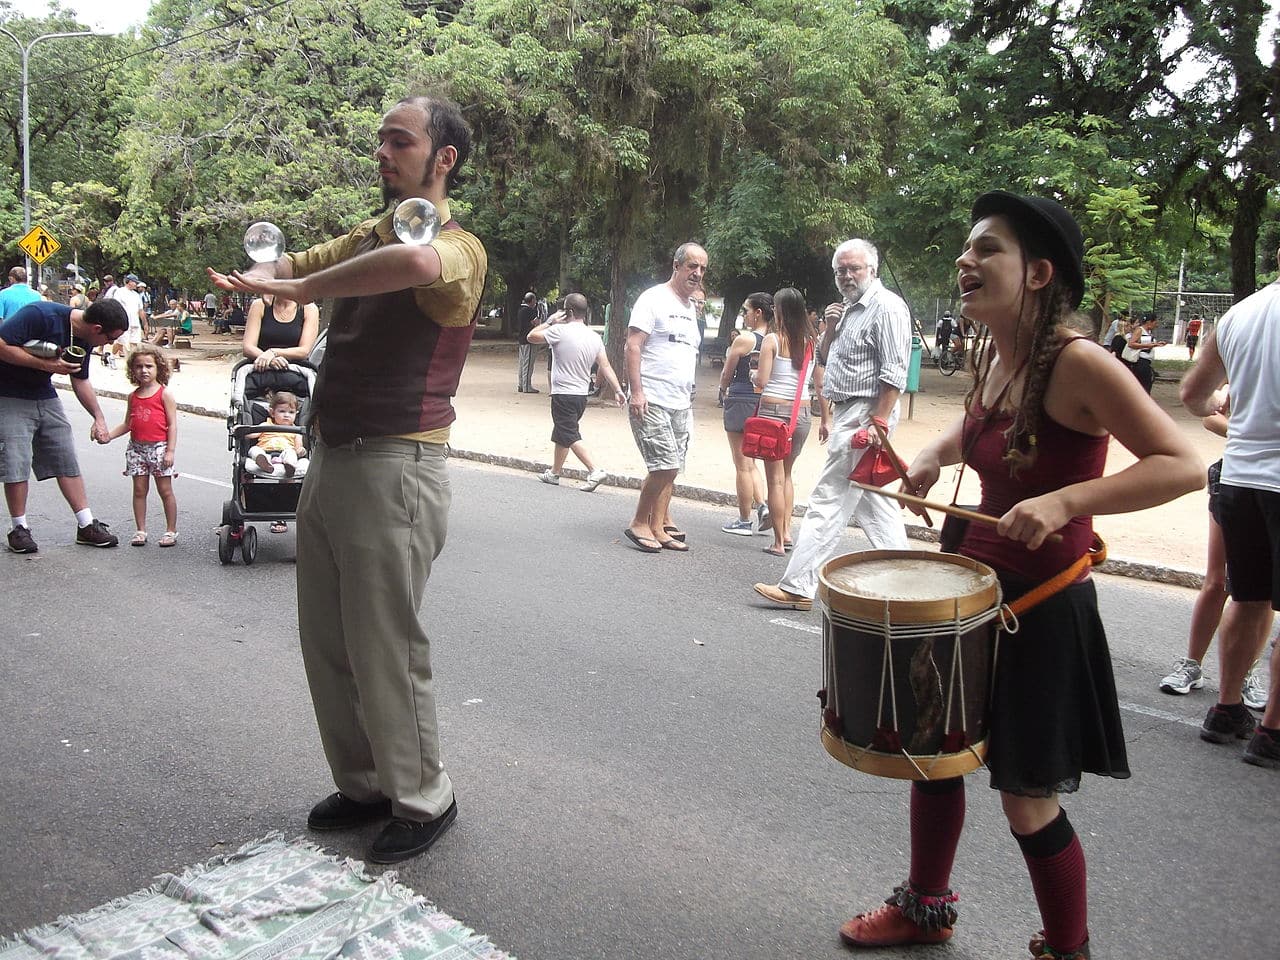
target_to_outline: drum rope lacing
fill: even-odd
[[[1000,622],[992,657],[992,677],[994,673],[1000,631],[1016,633],[1018,629],[1017,615],[999,600],[996,605],[967,617],[960,617],[960,599],[955,597],[953,618],[949,621],[912,624],[894,624],[891,620],[891,605],[885,600],[882,619],[878,622],[850,615],[824,604],[825,683],[833,710],[840,716],[839,689],[835,681],[834,644],[829,641],[832,624],[869,634],[882,636],[883,645],[877,718],[884,718],[886,686],[891,693],[890,702],[893,730],[899,730],[895,679],[891,645],[894,640],[917,640],[938,638],[940,627],[949,625],[952,639],[952,678],[964,676],[961,636],[998,618]],[[877,750],[852,744],[843,737],[838,737],[848,765],[857,768],[863,757]],[[953,679],[948,688],[944,722],[944,735],[951,733],[954,701],[953,695],[956,684]],[[898,750],[923,779],[929,779],[928,772],[904,746]],[[971,742],[964,747],[982,766],[986,763]],[[966,709],[963,679],[960,680],[960,710],[963,717]],[[944,754],[940,750],[928,757],[930,769]]]

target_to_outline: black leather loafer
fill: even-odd
[[[307,821],[309,829],[317,831],[330,831],[350,829],[375,820],[384,819],[391,816],[391,803],[389,799],[370,802],[357,802],[338,791],[313,806]]]
[[[371,846],[368,859],[375,863],[386,864],[397,863],[424,853],[432,846],[454,821],[457,815],[456,799],[442,815],[430,821],[418,821],[395,817],[382,831]]]

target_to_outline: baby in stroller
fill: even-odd
[[[305,475],[308,463],[303,435],[295,432],[281,432],[265,431],[260,433],[248,433],[245,438],[253,441],[253,445],[249,448],[245,462],[246,469],[269,477],[300,478]],[[269,410],[269,419],[272,424],[285,427],[293,427],[299,411],[299,398],[291,392],[282,390],[269,392],[266,398]]]
[[[258,535],[253,523],[269,523],[272,534],[288,531],[287,521],[295,519],[302,483],[308,464],[304,428],[317,374],[310,362],[291,361],[285,369],[256,371],[253,361],[245,359],[232,368],[231,409],[228,418],[228,448],[232,453],[231,498],[223,503],[222,521],[218,529],[218,555],[223,564],[231,563],[237,550],[247,565],[255,562]]]

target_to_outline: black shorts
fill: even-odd
[[[1280,492],[1241,487],[1222,482],[1218,494],[1219,521],[1223,531],[1230,596],[1236,602],[1261,602],[1269,600],[1274,610],[1280,610]]]
[[[557,446],[569,447],[582,439],[579,430],[579,423],[586,409],[587,397],[579,395],[553,394],[551,398],[551,409],[553,422],[552,441]]]
[[[1208,509],[1211,517],[1216,523],[1221,524],[1219,501],[1219,495],[1221,483],[1221,476],[1222,460],[1220,459],[1207,468]]]
[[[1188,335],[1185,341],[1185,345],[1189,348],[1194,348],[1198,345],[1199,335]]]

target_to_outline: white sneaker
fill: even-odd
[[[772,529],[772,520],[768,505],[763,503],[756,506],[757,526],[755,531],[757,535],[767,535],[771,533]]]
[[[1256,663],[1246,677],[1242,687],[1242,703],[1251,709],[1261,711],[1266,709],[1269,697],[1269,681],[1264,671],[1268,671],[1268,665]]]
[[[560,476],[556,474],[549,468],[541,473],[538,478],[541,482],[553,485],[558,485],[560,482]]]
[[[602,469],[597,468],[588,474],[584,483],[581,488],[584,492],[593,492],[608,476],[607,472]]]
[[[1193,689],[1199,689],[1205,686],[1201,666],[1198,661],[1190,658],[1183,657],[1176,660],[1173,671],[1161,680],[1160,689],[1163,693],[1178,695],[1185,695]]]
[[[720,527],[724,533],[750,537],[753,533],[753,525],[751,519],[741,519],[735,518]]]

